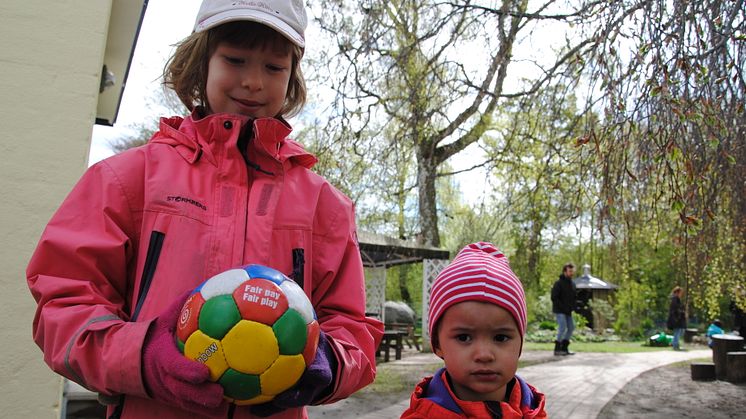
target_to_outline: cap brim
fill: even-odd
[[[296,31],[286,23],[280,19],[268,14],[253,10],[231,10],[218,13],[196,24],[194,30],[196,32],[201,32],[225,23],[236,21],[251,21],[263,24],[272,28],[287,38],[294,44],[301,48],[305,48],[305,42],[303,37]]]

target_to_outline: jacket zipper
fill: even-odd
[[[304,287],[304,264],[305,266],[304,249],[302,248],[296,248],[292,250],[292,255],[293,271],[291,277],[300,287],[302,290]]]
[[[150,238],[138,294],[138,299],[131,317],[130,321],[135,322],[139,315],[152,282],[161,252],[165,237],[165,233],[157,231],[152,231]],[[125,396],[121,395],[118,403],[109,419],[119,419],[123,411]]]
[[[147,252],[141,280],[137,303],[131,317],[131,321],[136,321],[139,315],[152,282],[158,262],[162,248],[163,242],[165,238],[165,233],[157,231],[151,233],[149,246]]]

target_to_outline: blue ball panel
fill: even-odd
[[[288,279],[285,275],[279,271],[262,265],[251,264],[244,267],[250,278],[261,278],[269,280],[273,282],[279,286],[283,282]]]

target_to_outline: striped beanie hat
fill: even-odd
[[[483,242],[469,244],[463,248],[449,265],[440,272],[432,286],[430,295],[428,328],[431,338],[438,320],[449,307],[457,303],[468,301],[478,301],[496,304],[509,312],[515,320],[521,335],[525,334],[527,322],[527,313],[524,290],[521,282],[511,270],[506,256],[491,243]]]

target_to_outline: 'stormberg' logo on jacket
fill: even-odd
[[[203,204],[202,203],[197,201],[190,198],[179,196],[168,196],[167,199],[168,202],[182,202],[190,204],[195,206],[203,210],[203,211],[207,211],[207,207]]]

